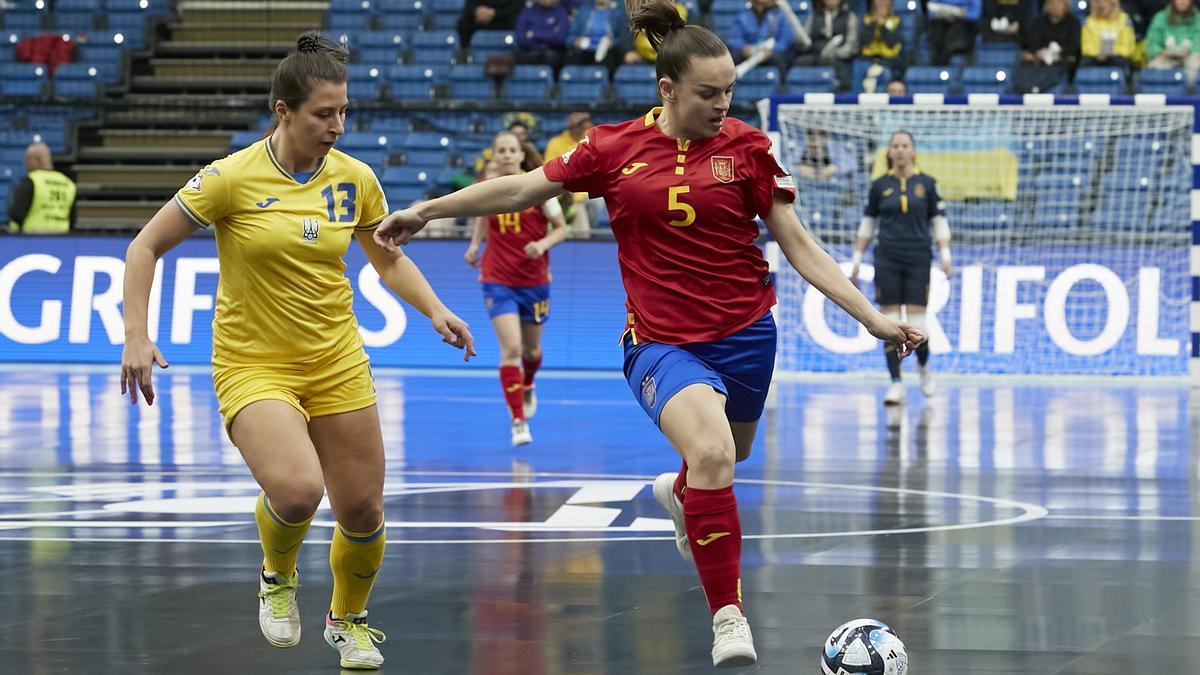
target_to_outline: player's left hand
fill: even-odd
[[[882,314],[878,314],[877,319],[866,326],[869,332],[878,339],[896,345],[898,355],[902,360],[928,339],[921,331],[906,323],[892,320]]]
[[[387,216],[374,231],[373,238],[376,243],[387,251],[393,253],[397,252],[397,245],[406,245],[416,233],[423,229],[426,223],[417,213],[414,208],[410,208],[396,211]]]
[[[474,340],[467,323],[448,310],[442,310],[433,313],[431,320],[433,327],[443,338],[443,342],[464,350],[464,361],[468,361],[471,357],[476,355]]]
[[[534,241],[526,244],[524,248],[524,252],[527,257],[531,259],[536,259],[544,255],[546,249],[544,245],[541,241]]]

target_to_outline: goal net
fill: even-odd
[[[1189,351],[1191,142],[1195,113],[1191,106],[969,105],[905,105],[809,104],[778,101],[773,119],[781,158],[797,178],[799,216],[819,241],[846,268],[871,181],[886,171],[885,152],[891,133],[905,129],[915,137],[918,168],[936,179],[953,235],[953,276],[947,280],[935,258],[928,304],[928,333],[939,371],[975,373],[1186,375]],[[807,283],[780,258],[777,277],[780,333],[779,366],[784,371],[882,370],[884,361],[877,341]],[[872,246],[860,271],[860,289],[874,300]]]

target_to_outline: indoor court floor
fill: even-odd
[[[867,616],[888,621],[907,645],[912,675],[1200,673],[1200,402],[1194,390],[1139,379],[946,379],[930,401],[911,387],[907,406],[887,410],[879,403],[886,383],[881,373],[777,381],[752,457],[738,468],[736,485],[744,534],[743,591],[760,659],[753,672],[815,674],[823,638],[845,620]],[[375,371],[388,457],[386,500],[389,547],[369,608],[372,625],[386,632],[384,674],[710,673],[711,627],[696,572],[675,553],[670,524],[649,491],[654,475],[677,468],[679,460],[636,405],[624,381],[611,373],[544,373],[532,446],[513,450],[497,380],[491,370],[406,371]],[[251,507],[258,490],[223,431],[207,371],[174,367],[156,378],[161,400],[152,408],[133,409],[119,393],[116,368],[7,366],[0,368],[0,580],[0,672],[17,674],[338,673],[337,658],[319,634],[329,592],[329,511],[321,510],[300,555],[303,642],[292,650],[273,649],[260,636],[256,618],[259,550]]]

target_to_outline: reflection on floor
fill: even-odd
[[[777,383],[752,459],[739,466],[737,488],[745,538],[743,588],[760,655],[759,673],[815,673],[819,644],[833,627],[852,617],[871,616],[889,621],[908,646],[913,673],[1140,673],[1200,671],[1200,505],[1197,488],[1198,402],[1187,389],[1112,380],[1047,384],[1014,380],[943,380],[940,394],[926,402],[914,388],[905,407],[883,408],[881,381],[850,378]],[[650,496],[649,479],[678,465],[673,453],[633,402],[625,382],[607,374],[548,374],[541,379],[533,446],[513,451],[497,383],[490,373],[376,373],[388,454],[387,498],[390,548],[370,605],[373,624],[387,632],[385,673],[663,673],[708,671],[711,634],[698,581],[670,544],[670,524]],[[0,369],[0,622],[9,638],[0,645],[0,671],[18,673],[303,673],[336,671],[335,654],[319,639],[320,616],[328,601],[329,511],[321,511],[301,555],[305,640],[287,652],[267,647],[255,623],[255,569],[260,557],[250,509],[258,490],[222,429],[207,373],[169,371],[158,378],[161,400],[152,408],[131,409],[110,369]]]

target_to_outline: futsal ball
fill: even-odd
[[[821,674],[826,675],[907,675],[908,661],[903,643],[889,626],[881,621],[870,619],[856,619],[843,624],[833,631],[825,643],[821,659]]]

